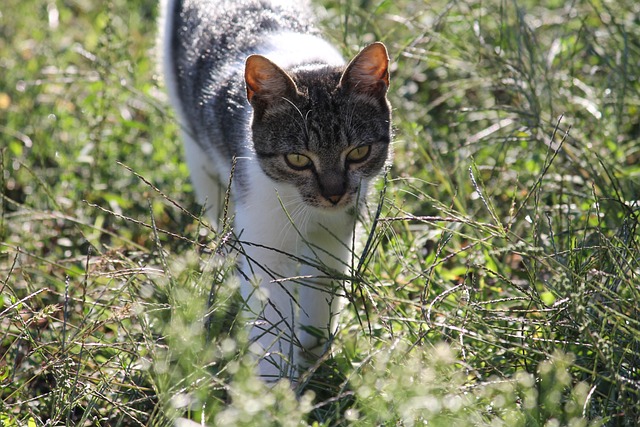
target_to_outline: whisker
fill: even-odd
[[[294,102],[293,102],[287,98],[282,98],[291,105],[302,119],[302,126],[300,126],[301,130],[303,130],[304,134],[304,136],[305,140],[308,136],[307,119],[308,115],[311,111],[307,111],[307,115],[303,115],[300,109],[296,106]],[[294,118],[294,117],[290,115],[289,117]],[[298,121],[293,120],[297,123],[299,123]]]

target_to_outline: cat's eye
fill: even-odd
[[[346,158],[348,162],[356,163],[364,161],[368,157],[370,153],[371,147],[369,144],[364,146],[360,146],[353,149],[348,153]]]
[[[302,170],[307,169],[312,166],[312,162],[310,158],[302,154],[296,153],[292,153],[285,155],[285,161],[292,169],[297,170]]]

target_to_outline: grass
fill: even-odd
[[[640,192],[640,33],[635,2],[448,1],[324,2],[323,25],[329,38],[349,56],[371,40],[385,41],[393,57],[391,98],[396,134],[394,165],[386,180],[381,214],[370,228],[370,239],[353,282],[352,304],[343,318],[334,353],[297,389],[282,383],[270,389],[256,379],[245,354],[246,338],[229,314],[237,285],[230,260],[221,255],[228,243],[208,230],[193,199],[174,119],[164,103],[152,53],[157,5],[150,1],[100,3],[8,0],[0,8],[0,354],[0,418],[4,425],[171,425],[177,415],[210,425],[375,425],[634,426],[640,421],[640,278],[639,196]]]

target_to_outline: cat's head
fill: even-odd
[[[389,157],[391,137],[391,111],[386,96],[389,85],[388,52],[382,43],[375,43],[363,49],[345,68],[327,67],[302,67],[286,72],[263,56],[253,55],[247,59],[245,71],[247,97],[253,108],[252,134],[254,151],[263,171],[274,181],[291,184],[296,187],[301,198],[307,205],[327,209],[343,209],[355,205],[359,195],[364,196],[369,180],[380,173]]]

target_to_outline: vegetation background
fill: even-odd
[[[295,389],[284,383],[270,389],[255,379],[244,351],[246,342],[241,331],[231,333],[228,311],[234,288],[233,267],[223,255],[226,240],[209,232],[193,199],[174,117],[168,110],[156,70],[154,50],[158,9],[155,1],[3,0],[0,12],[0,420],[5,426],[84,425],[102,426],[171,425],[177,416],[217,426],[343,425],[452,426],[627,426],[640,425],[640,233],[640,4],[634,0],[465,0],[323,1],[318,13],[327,35],[348,56],[375,39],[386,43],[393,58],[391,97],[396,131],[394,166],[380,186],[380,209],[352,277],[352,300],[330,357]]]

